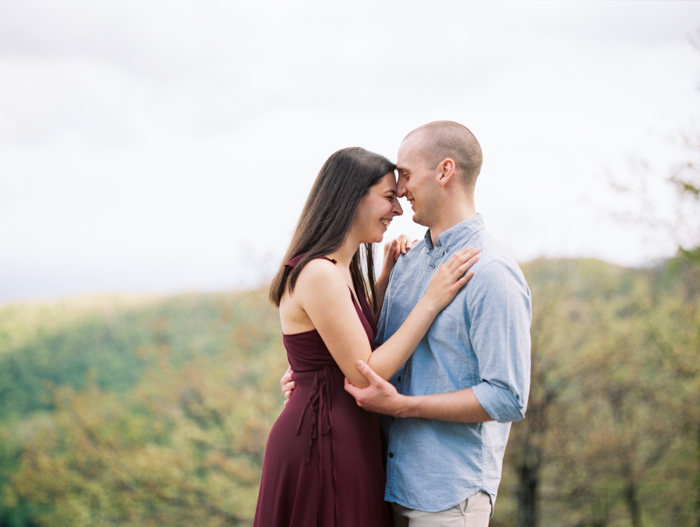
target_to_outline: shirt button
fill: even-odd
[[[400,376],[398,376],[397,381],[400,382],[402,377]]]
[[[435,265],[434,267],[434,264],[431,264],[430,267],[430,269],[434,269]]]
[[[390,420],[392,422],[396,421],[395,420],[395,417],[391,417]]]
[[[393,458],[394,457],[394,453],[389,453],[389,458]]]

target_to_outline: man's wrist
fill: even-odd
[[[405,418],[415,417],[415,404],[416,396],[409,396],[398,394],[395,407],[392,413],[392,417]]]

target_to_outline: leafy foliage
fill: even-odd
[[[627,270],[592,260],[539,261],[525,265],[534,297],[532,390],[527,419],[514,425],[507,453],[507,488],[513,489],[516,501],[529,486],[530,501],[511,506],[516,525],[696,525],[700,514],[695,499],[694,483],[700,473],[700,459],[696,453],[700,418],[700,362],[700,296],[688,292],[685,275],[671,262],[652,270]]]
[[[286,365],[276,315],[260,291],[237,295],[191,295],[156,301],[143,306],[117,309],[99,323],[98,319],[68,320],[64,326],[57,324],[54,332],[39,335],[2,352],[3,362],[21,375],[6,376],[0,430],[2,445],[3,508],[0,525],[135,525],[194,525],[209,526],[250,524],[254,510],[265,443],[270,426],[282,406],[282,395],[273,388]],[[54,305],[58,316],[67,306]]]
[[[51,304],[20,304],[0,307],[0,527],[71,526],[251,525],[267,433],[283,406],[278,381],[286,366],[277,314],[262,291],[239,293],[150,298],[98,297]],[[526,419],[513,425],[493,526],[697,525],[700,512],[696,499],[700,482],[700,293],[691,264],[681,256],[652,269],[625,269],[594,260],[536,260],[523,266],[534,296],[532,390]]]

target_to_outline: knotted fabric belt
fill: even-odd
[[[315,374],[310,394],[298,424],[296,435],[300,434],[302,423],[307,410],[311,409],[312,418],[311,431],[311,437],[306,459],[307,465],[311,460],[311,454],[314,443],[317,444],[319,455],[319,479],[320,485],[319,492],[323,492],[325,488],[330,488],[330,498],[335,505],[335,513],[334,523],[337,523],[337,502],[335,494],[336,484],[336,469],[334,459],[334,452],[335,448],[333,434],[333,378],[335,370],[330,367],[326,366]],[[329,486],[323,481],[324,467],[323,445],[325,436],[330,442],[330,459],[332,474],[332,481]],[[318,506],[319,519],[322,512],[322,501],[319,495]]]

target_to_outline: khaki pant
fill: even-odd
[[[492,509],[489,495],[483,492],[478,492],[459,504],[449,509],[438,512],[424,512],[404,507],[392,502],[394,522],[395,527],[487,527],[489,522]]]

